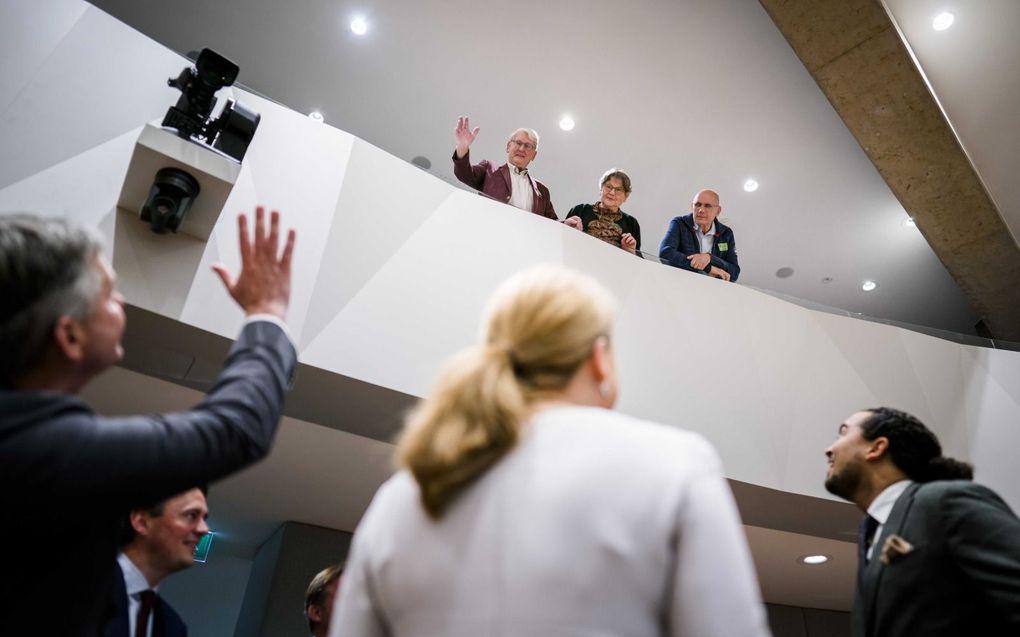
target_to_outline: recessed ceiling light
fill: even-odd
[[[907,227],[916,227],[916,223],[914,219],[912,217],[908,217],[905,221],[904,219],[903,225]]]
[[[829,284],[833,281],[833,277],[826,276],[821,279],[821,283],[825,284]]]
[[[747,192],[753,192],[757,190],[759,186],[758,182],[753,179],[747,179],[743,185],[743,189]]]
[[[363,35],[367,33],[368,27],[366,21],[362,18],[354,18],[350,24],[350,28],[353,33],[357,35]]]
[[[955,19],[954,13],[946,12],[942,12],[933,18],[932,26],[935,31],[943,31],[949,28],[953,23]]]
[[[315,121],[320,123],[324,122],[324,117],[322,113],[317,111],[313,111],[308,114],[309,118]]]
[[[874,290],[877,286],[876,282],[869,280],[865,280],[862,284],[861,288],[865,291],[870,291]]]
[[[818,554],[816,555],[805,555],[797,559],[802,563],[810,565],[817,565],[825,563],[831,558],[825,555]]]
[[[560,121],[559,126],[562,130],[567,131],[573,130],[575,126],[575,122],[572,117],[568,115],[564,115]]]

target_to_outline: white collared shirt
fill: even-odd
[[[141,605],[140,594],[146,590],[158,591],[158,586],[150,586],[145,577],[125,553],[120,552],[117,559],[123,573],[128,601],[128,635],[134,635],[138,612]],[[150,612],[146,633],[147,637],[152,637],[152,621],[154,613]]]
[[[875,531],[871,545],[868,550],[867,555],[869,561],[878,539],[881,535],[886,522],[887,521],[896,502],[903,493],[913,482],[909,479],[905,479],[894,483],[885,488],[873,501],[867,510],[867,514],[874,518],[879,524]]]
[[[695,234],[699,241],[702,253],[711,253],[714,244],[716,229],[714,220],[707,233],[702,232],[701,228],[695,220],[694,224]]]
[[[533,211],[533,197],[532,184],[529,178],[527,169],[520,169],[512,164],[508,163],[512,193],[508,203],[512,206],[529,211]]]

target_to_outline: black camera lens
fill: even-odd
[[[158,234],[164,234],[168,232],[176,233],[179,226],[200,190],[199,182],[190,174],[178,168],[168,167],[157,172],[147,197],[140,211],[140,219],[149,223],[152,231]]]

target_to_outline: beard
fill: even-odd
[[[827,491],[844,499],[850,501],[854,501],[854,497],[860,486],[862,477],[859,464],[849,464],[843,468],[841,472],[833,472],[826,480],[824,484]]]

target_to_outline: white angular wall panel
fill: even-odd
[[[393,161],[393,157],[366,142],[348,136],[351,141],[350,161],[342,172],[337,172],[328,179],[338,187],[339,195],[333,198],[329,229],[318,238],[325,242],[323,257],[316,273],[314,287],[302,337],[302,347],[312,342],[332,320],[450,194],[451,188],[408,163]],[[337,134],[348,135],[323,126]]]
[[[139,127],[76,154],[63,156],[53,165],[0,189],[0,210],[13,211],[19,210],[51,217],[72,217],[84,224],[98,225],[115,207]],[[15,148],[1,147],[0,157],[9,158],[17,154]],[[113,233],[106,233],[106,238],[112,242]],[[113,243],[107,243],[106,248],[111,249]],[[0,125],[0,137],[5,127]]]
[[[560,239],[567,229],[544,218],[527,214],[448,186],[450,195],[384,264],[302,352],[303,360],[356,378],[420,396],[432,385],[442,360],[476,340],[481,312],[491,290],[509,275],[532,263],[560,261]],[[587,238],[569,236],[577,241]]]
[[[859,370],[845,358],[840,344],[832,340],[828,324],[834,320],[838,324],[842,321],[852,330],[859,321],[802,309],[810,319],[794,333],[788,333],[782,322],[776,322],[768,312],[756,313],[762,321],[771,324],[780,339],[804,339],[799,358],[787,357],[761,369],[764,376],[776,366],[793,365],[803,368],[800,385],[786,387],[782,392],[795,406],[796,412],[790,424],[786,462],[787,471],[780,489],[792,492],[820,496],[826,495],[822,485],[826,469],[824,450],[835,440],[838,426],[846,416],[861,408],[889,402],[895,403],[895,388],[889,387],[888,401],[876,396],[868,382],[860,376]],[[772,418],[767,418],[762,424],[767,427],[773,426]],[[873,350],[874,356],[881,357],[881,353]]]
[[[118,274],[118,288],[133,305],[179,320],[186,305],[195,301],[194,286],[197,281],[216,278],[205,263],[216,261],[215,245],[186,235],[167,236],[152,233],[148,224],[120,210],[115,213],[115,238],[113,244],[113,265]],[[206,329],[213,331],[209,326],[219,313],[207,311]],[[224,304],[228,299],[221,286],[218,302],[209,307]],[[238,323],[234,323],[231,329],[222,335],[236,334]],[[207,260],[206,255],[211,249],[212,254]]]
[[[0,126],[0,148],[6,149],[0,158],[0,187],[8,185],[163,116],[180,94],[166,85],[166,78],[177,75],[187,61],[90,5],[64,37],[59,40],[33,74],[4,109]],[[16,26],[3,24],[0,34],[5,34]]]
[[[887,388],[895,387],[902,405],[923,420],[930,421],[932,415],[903,342],[903,330],[890,330],[879,324],[833,316],[819,315],[818,321],[830,339],[839,349],[845,361],[851,365],[868,388],[870,393],[880,400],[887,392]],[[931,342],[934,346],[941,341],[931,338]]]
[[[3,0],[0,4],[0,37],[0,113],[4,113],[9,105],[32,79],[57,45],[68,33],[89,6],[80,0],[48,0],[44,2],[29,0]]]
[[[917,415],[937,432],[946,455],[969,458],[971,451],[970,439],[972,435],[964,399],[967,384],[974,374],[976,366],[969,352],[981,348],[970,348],[928,336],[903,330],[900,335],[906,357],[912,368],[916,380],[918,392],[915,402],[905,397],[899,407]]]
[[[245,157],[239,179],[226,202],[214,234],[217,250],[207,252],[195,279],[193,295],[184,309],[181,319],[223,335],[233,335],[243,315],[233,307],[211,314],[207,309],[222,305],[226,299],[218,278],[208,273],[212,264],[220,260],[235,272],[240,262],[236,236],[237,214],[243,212],[252,213],[257,205],[281,212],[283,228],[296,230],[300,249],[295,255],[290,318],[292,337],[300,344],[306,314],[312,301],[317,269],[334,251],[327,239],[335,218],[336,203],[343,183],[354,138],[348,134],[315,122],[307,117],[253,94],[235,89],[233,93],[238,101],[260,113],[262,117],[256,136]]]
[[[753,363],[755,352],[739,345],[754,338],[742,332],[728,343],[720,340],[718,331],[712,326],[714,313],[700,303],[705,297],[685,286],[676,286],[672,276],[662,276],[668,268],[653,262],[644,262],[643,276],[630,282],[631,292],[619,308],[614,333],[614,347],[619,367],[621,394],[618,408],[623,412],[701,433],[715,445],[725,461],[728,476],[752,483],[780,484],[785,471],[786,432],[789,425],[779,414],[770,414],[774,426],[764,427],[755,424],[767,410],[768,391],[756,382],[743,382],[756,376],[758,369]],[[690,282],[723,288],[725,284],[708,280],[698,275],[674,271]],[[601,279],[607,263],[593,272]],[[605,260],[610,263],[617,261],[614,254]]]
[[[975,464],[976,479],[996,489],[1016,510],[1020,510],[1020,464],[1016,458],[1020,448],[1020,369],[1020,354],[974,348],[968,348],[974,363],[973,372],[965,384],[964,415],[953,424],[955,428],[968,431],[971,435],[969,459]]]

